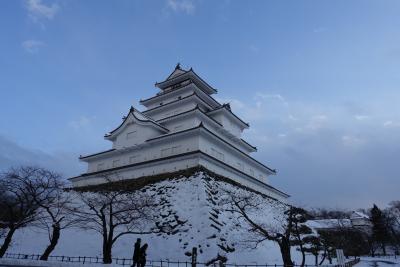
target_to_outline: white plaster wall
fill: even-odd
[[[206,133],[203,135],[188,135],[184,137],[176,138],[169,140],[163,140],[156,144],[152,143],[148,145],[142,146],[128,150],[117,150],[88,161],[88,172],[94,172],[137,163],[161,158],[196,150],[200,150],[216,158],[233,167],[238,169],[251,176],[265,183],[269,182],[267,177],[269,174],[255,162],[219,141],[214,141]],[[222,153],[222,158],[219,153]]]
[[[199,117],[197,116],[185,116],[177,120],[171,120],[164,122],[166,123],[161,123],[162,125],[170,130],[170,133],[176,132],[192,128],[197,127],[200,123],[201,121]]]
[[[182,99],[183,98],[192,94],[195,92],[204,100],[212,106],[218,105],[213,101],[208,99],[210,95],[208,95],[202,91],[194,84],[191,84],[178,89],[174,91],[166,94],[162,96],[155,100],[151,101],[145,105],[148,109],[151,109],[160,106],[161,101],[164,105],[166,104],[175,101],[179,99],[179,95]]]
[[[189,85],[190,86],[184,86],[186,87],[176,90],[175,92],[171,92],[165,95],[165,97],[160,97],[160,99],[158,99],[150,104],[148,104],[145,106],[149,109],[151,109],[160,106],[160,103],[166,104],[170,102],[175,101],[179,99],[179,95],[182,98],[190,95],[193,94],[193,93],[195,89],[193,86]]]
[[[239,138],[241,137],[243,131],[241,127],[239,126],[238,122],[233,120],[227,116],[227,115],[222,112],[218,112],[218,113],[211,114],[210,117],[211,117],[223,125],[223,127],[231,133]]]
[[[199,161],[199,165],[203,166],[211,171],[220,175],[228,178],[242,185],[264,194],[272,197],[281,201],[286,202],[286,198],[282,197],[281,195],[274,192],[266,186],[261,184],[257,184],[252,181],[247,177],[241,174],[223,166],[214,161],[209,160],[201,157]]]
[[[163,160],[136,167],[122,169],[116,174],[110,174],[107,178],[108,180],[98,175],[88,176],[72,180],[74,187],[99,184],[111,181],[117,181],[127,179],[133,179],[145,176],[149,176],[163,173],[174,172],[194,167],[201,165],[214,172],[259,192],[280,200],[285,202],[285,198],[275,192],[262,183],[256,183],[242,174],[222,165],[217,162],[199,154],[192,155],[184,156],[177,158]]]
[[[202,134],[199,141],[200,143],[200,150],[210,155],[235,168],[240,170],[245,173],[263,182],[268,184],[269,180],[268,178],[269,174],[264,168],[259,166],[257,163],[236,151],[222,143],[214,140],[210,138],[206,138]],[[218,157],[218,153],[222,153],[224,157]],[[217,153],[214,152],[217,151]]]
[[[199,142],[197,136],[190,136],[188,135],[179,139],[167,140],[162,141],[140,146],[132,147],[132,149],[122,149],[111,152],[92,159],[88,161],[88,172],[94,172],[137,163],[157,159],[181,153],[185,153],[199,149]],[[170,148],[172,148],[170,152],[164,150]],[[169,155],[165,154],[169,152]]]
[[[171,159],[159,162],[151,163],[142,166],[138,166],[130,168],[122,169],[115,174],[112,174],[106,177],[112,181],[116,181],[128,179],[133,179],[145,176],[149,176],[157,174],[179,171],[198,166],[198,160],[195,156],[183,158]],[[99,184],[107,182],[105,178],[99,175],[94,175],[92,176],[88,176],[73,180],[72,182],[74,187]]]
[[[181,102],[178,102],[169,106],[164,107],[164,108],[145,113],[145,114],[149,116],[156,121],[161,119],[175,115],[194,109],[199,102],[196,99],[192,98],[191,99],[187,99]]]
[[[247,146],[235,142],[230,138],[228,138],[225,134],[221,133],[221,126],[214,123],[210,123],[209,120],[205,120],[203,116],[196,111],[195,115],[190,114],[187,116],[181,117],[174,119],[169,120],[160,123],[167,128],[172,132],[183,130],[195,127],[197,127],[201,122],[216,135],[245,153],[248,154],[253,151],[248,150]]]
[[[147,125],[141,125],[135,121],[133,124],[126,126],[124,130],[120,133],[118,135],[113,143],[113,149],[119,149],[136,145],[142,144],[146,140],[150,138],[156,137],[164,133],[158,130],[151,126]]]
[[[210,123],[207,121],[203,121],[203,124],[216,135],[234,146],[243,152],[247,154],[248,154],[252,151],[248,150],[247,146],[242,145],[239,143],[235,142],[230,138],[229,138],[224,134],[219,131],[221,126],[215,126],[215,124]],[[241,142],[240,140],[239,142]]]

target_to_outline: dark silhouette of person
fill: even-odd
[[[146,255],[147,257],[146,251],[148,247],[148,244],[147,243],[143,245],[140,249],[140,250],[139,267],[144,267],[146,264]]]
[[[139,262],[140,256],[141,243],[141,239],[139,238],[137,238],[137,240],[134,245],[133,260],[133,262],[132,267],[136,267],[136,264],[138,267],[140,266]]]

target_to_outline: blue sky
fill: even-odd
[[[232,103],[235,112],[251,123],[251,128],[244,137],[259,148],[255,157],[278,169],[278,175],[271,178],[272,184],[293,195],[293,201],[308,206],[325,206],[350,208],[371,206],[373,202],[383,206],[398,197],[400,182],[398,169],[400,154],[400,1],[238,1],[172,0],[149,1],[9,0],[0,3],[0,168],[21,164],[39,164],[59,170],[67,176],[79,174],[85,167],[76,160],[79,155],[104,150],[111,146],[102,136],[118,124],[131,105],[139,107],[138,100],[157,93],[154,83],[163,80],[179,61],[185,67],[191,67],[219,91],[218,100]]]

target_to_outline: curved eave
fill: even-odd
[[[161,89],[162,90],[164,90],[170,86],[171,86],[181,81],[181,80],[184,81],[186,76],[190,77],[196,80],[204,86],[208,91],[207,93],[212,94],[217,92],[217,90],[216,89],[212,87],[206,82],[198,75],[194,72],[192,68],[190,70],[176,76],[168,80],[161,82],[156,83],[155,86]]]
[[[136,163],[131,164],[104,170],[90,173],[86,173],[78,176],[68,178],[68,180],[72,181],[76,180],[77,181],[83,178],[109,172],[132,168],[143,165],[151,163],[158,162],[175,158],[179,158],[183,157],[197,154],[211,159],[224,165],[225,166],[230,168],[244,175],[249,178],[255,182],[267,187],[280,195],[285,198],[291,197],[288,194],[278,189],[243,172],[209,155],[199,150],[188,152],[181,154],[174,155],[167,157],[159,159],[154,159],[142,162]]]
[[[182,102],[194,97],[196,97],[206,106],[210,109],[215,108],[211,105],[204,99],[195,92],[193,92],[193,93],[185,97],[183,97],[177,100],[172,101],[160,106],[157,106],[153,108],[146,110],[142,112],[144,114],[153,112],[154,110],[158,110],[163,108],[168,107],[179,102]]]
[[[255,153],[257,151],[257,147],[253,146],[249,143],[248,142],[241,138],[242,141],[254,150]]]
[[[219,102],[212,97],[200,87],[193,81],[192,81],[188,84],[173,90],[171,90],[164,92],[164,91],[152,97],[146,99],[142,99],[139,101],[141,105],[151,104],[153,102],[157,101],[157,99],[167,96],[170,94],[176,93],[177,91],[182,90],[187,88],[192,84],[194,84],[196,89],[197,89],[202,93],[206,95],[212,102],[214,102],[216,107],[218,107],[222,106]],[[183,80],[182,82],[184,82],[191,79],[185,79],[187,80]]]
[[[196,107],[187,111],[164,118],[161,119],[156,122],[161,122],[185,115],[192,112],[198,111],[208,119],[215,124],[223,128],[223,125],[221,124],[213,118],[203,111],[197,106]],[[254,146],[253,146],[244,140],[245,139],[240,138],[239,140],[241,140],[243,145],[247,146],[247,147],[250,151],[251,152],[256,152],[257,150],[258,149]]]
[[[124,117],[124,119],[120,125],[112,131],[107,134],[105,134],[104,138],[108,140],[112,139],[116,132],[117,134],[118,130],[122,128],[125,123],[128,119],[131,114],[134,118],[136,120],[153,126],[164,132],[168,133],[169,131],[169,130],[161,125],[150,119],[146,120],[141,119],[136,116],[134,112],[135,110],[132,106],[127,116]],[[146,115],[142,114],[142,115],[146,117]]]
[[[79,158],[79,159],[84,161],[89,158],[105,154],[115,150],[116,149],[110,149],[108,150],[96,153],[83,156],[81,155]]]
[[[211,115],[215,113],[223,111],[227,112],[234,118],[242,125],[244,129],[246,129],[250,127],[249,123],[245,122],[236,115],[230,110],[223,105],[221,107],[214,110],[208,112],[208,113],[206,114]]]
[[[269,167],[245,153],[236,147],[217,135],[210,130],[202,123],[201,123],[196,127],[195,127],[184,130],[163,135],[146,140],[146,142],[162,139],[182,134],[188,132],[200,129],[204,130],[212,136],[226,144],[233,149],[238,152],[242,155],[258,164],[268,170],[270,175],[274,175],[276,174],[276,170]]]

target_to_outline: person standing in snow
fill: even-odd
[[[139,238],[137,238],[137,240],[134,245],[133,259],[133,263],[131,267],[136,267],[136,264],[139,267],[140,267],[139,261],[140,257],[141,239]]]
[[[146,264],[146,255],[147,257],[146,251],[148,247],[148,244],[147,243],[143,245],[140,249],[140,250],[139,267],[144,267]]]

